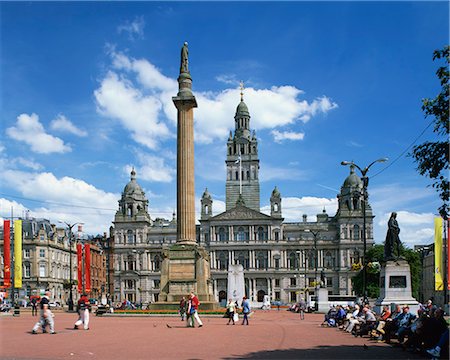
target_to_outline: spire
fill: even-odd
[[[130,178],[131,181],[136,180],[136,173],[133,165]]]
[[[244,84],[242,80],[240,82],[240,91],[241,91],[240,93],[241,97],[241,101],[243,101],[243,96]]]

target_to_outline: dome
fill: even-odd
[[[344,182],[343,187],[362,187],[362,181],[359,176],[355,173],[354,168],[355,168],[354,165],[351,165],[350,168],[350,175],[346,178]]]
[[[126,195],[137,194],[135,193],[143,194],[143,191],[139,184],[137,183],[136,178],[136,173],[134,169],[134,167],[131,172],[130,181],[125,187],[123,192],[125,196]]]
[[[212,199],[210,193],[209,193],[207,188],[206,188],[202,196],[203,199],[205,199],[205,198],[210,200]]]
[[[241,100],[241,101],[237,107],[236,112],[236,117],[242,116],[246,116],[248,117],[250,116],[249,111],[247,106],[243,100]]]
[[[272,197],[279,197],[281,196],[279,191],[276,185],[274,189],[272,192]]]

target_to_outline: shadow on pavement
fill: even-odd
[[[224,358],[225,360],[244,359],[323,359],[343,359],[347,360],[352,359],[358,360],[377,359],[423,359],[425,358],[417,354],[388,346],[374,346],[368,345],[367,349],[362,346],[321,346],[310,349],[292,349],[254,352],[241,356],[237,356]]]

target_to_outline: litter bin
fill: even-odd
[[[14,306],[14,309],[13,316],[20,316],[20,308],[19,304],[16,303]]]

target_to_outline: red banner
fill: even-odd
[[[85,292],[90,294],[91,290],[91,274],[90,267],[91,262],[90,253],[90,246],[89,244],[85,244],[84,248],[85,252]]]
[[[10,238],[10,220],[4,220],[4,230],[3,232],[4,238],[4,286],[7,288],[11,286],[11,270],[10,265],[11,267]]]
[[[78,277],[77,275],[78,281],[78,283],[77,288],[79,293],[82,293],[83,285],[82,287],[83,282],[82,271],[83,270],[82,268],[83,260],[82,262],[83,253],[82,244],[78,243],[76,247],[77,247],[77,271]]]

